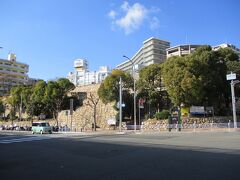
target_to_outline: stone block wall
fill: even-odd
[[[96,121],[97,127],[101,128],[102,129],[109,129],[109,125],[107,124],[107,120],[111,118],[115,118],[117,112],[113,107],[114,103],[104,104],[99,98],[97,94],[98,89],[100,85],[96,84],[92,85],[84,86],[80,87],[76,87],[71,93],[86,93],[86,96],[83,96],[83,105],[76,109],[73,113],[72,118],[71,115],[66,116],[66,111],[63,111],[59,113],[59,126],[63,126],[67,125],[70,129],[72,120],[72,124],[73,130],[79,131],[84,130],[91,130],[92,128],[92,124],[94,120],[94,115],[93,102],[98,102],[96,106]]]

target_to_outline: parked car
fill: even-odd
[[[43,134],[46,133],[52,134],[52,128],[49,124],[48,122],[36,122],[32,123],[32,134],[37,133]]]

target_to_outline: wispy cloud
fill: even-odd
[[[115,19],[116,15],[116,12],[113,10],[111,10],[108,14],[108,15],[111,19]]]
[[[116,27],[114,29],[117,27],[123,30],[125,33],[127,35],[137,30],[142,26],[145,21],[148,21],[149,27],[151,30],[155,30],[160,27],[159,26],[159,21],[157,17],[156,16],[152,17],[155,14],[159,13],[161,9],[153,7],[149,8],[145,7],[144,5],[139,3],[135,3],[131,5],[126,1],[118,8],[117,12],[116,10],[111,10],[108,14],[112,22],[112,26]]]
[[[157,17],[153,17],[150,21],[150,28],[151,30],[155,30],[159,28],[160,26],[159,19]]]

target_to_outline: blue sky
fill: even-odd
[[[193,44],[206,44],[215,45],[226,42],[233,44],[240,48],[240,0],[203,0],[199,1],[181,0],[142,0],[136,1],[106,0],[4,0],[0,0],[0,48],[0,58],[6,58],[9,51],[17,54],[17,60],[29,64],[29,76],[46,80],[53,79],[57,77],[65,77],[69,71],[73,71],[73,61],[77,58],[86,58],[89,62],[90,70],[98,70],[99,66],[106,65],[112,68],[126,60],[121,56],[125,55],[132,57],[141,46],[143,41],[150,37],[156,37],[160,39],[171,41],[171,46],[188,43]]]

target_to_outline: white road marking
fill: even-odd
[[[10,139],[0,140],[0,144],[8,144],[22,142],[34,141],[43,140],[51,139],[51,137],[45,136],[46,137],[42,136],[32,136],[30,137],[26,137],[20,138]]]

